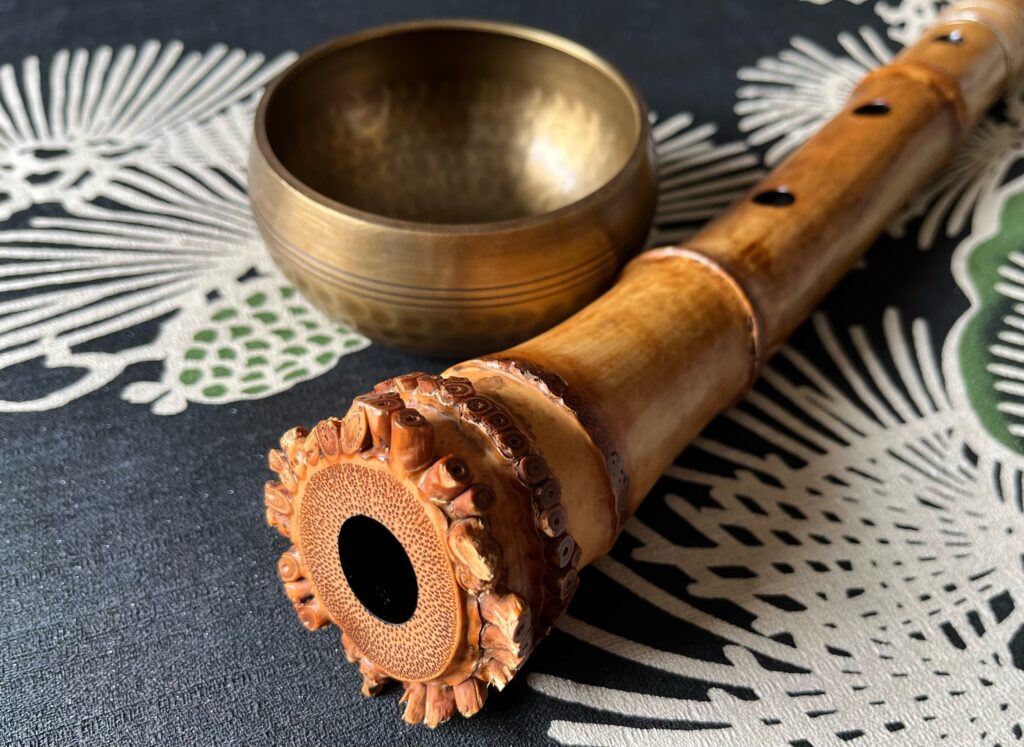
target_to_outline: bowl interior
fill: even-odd
[[[412,28],[326,50],[291,69],[274,89],[266,107],[266,141],[282,165],[309,188],[344,205],[390,218],[429,223],[482,223],[521,218],[557,209],[596,191],[622,169],[635,149],[645,116],[630,89],[614,75],[565,51],[500,30],[457,28]]]

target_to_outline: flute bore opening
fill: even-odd
[[[384,622],[392,624],[401,624],[413,617],[418,601],[418,584],[412,564],[404,547],[387,527],[369,516],[355,515],[345,520],[338,532],[339,557],[343,573],[354,595],[368,612]]]
[[[958,45],[964,43],[964,37],[961,31],[956,28],[948,33],[938,37],[936,37],[934,41],[942,43]]]

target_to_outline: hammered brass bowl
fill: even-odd
[[[274,260],[300,291],[325,313],[386,344],[427,353],[449,355],[498,350],[547,329],[593,299],[609,285],[621,264],[642,246],[652,219],[656,193],[656,175],[646,109],[631,85],[607,63],[577,44],[541,31],[499,23],[475,21],[429,21],[377,28],[336,40],[303,55],[267,89],[256,115],[249,167],[249,191],[254,215]]]

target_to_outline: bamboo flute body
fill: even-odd
[[[627,265],[618,283],[605,295],[562,324],[493,358],[526,361],[561,376],[579,392],[614,442],[630,484],[619,508],[631,514],[670,462],[714,416],[739,398],[756,376],[762,363],[793,331],[866,250],[896,212],[947,159],[1020,68],[1024,30],[1019,3],[963,3],[890,64],[872,72],[857,86],[844,110],[730,210],[682,245],[646,252]],[[451,372],[476,380],[489,361],[458,364]],[[585,562],[606,552],[618,531],[601,545],[584,549]]]
[[[407,720],[441,723],[456,708],[468,716],[482,705],[487,683],[502,687],[568,604],[578,582],[577,571],[609,550],[624,523],[668,465],[714,416],[745,393],[764,362],[863,253],[899,208],[947,160],[968,131],[1021,71],[1024,60],[1024,0],[977,0],[953,6],[919,42],[860,82],[846,108],[739,203],[684,244],[650,251],[631,261],[612,290],[558,326],[510,350],[457,364],[441,377],[413,374],[380,383],[373,394],[358,399],[343,421],[324,420],[311,432],[291,430],[271,459],[284,487],[268,498],[268,519],[292,539],[297,575],[310,581],[310,595],[298,604],[313,604],[345,631],[350,658],[359,663],[368,693],[389,678],[404,682]],[[390,530],[409,556],[421,592],[415,614],[392,628],[373,626],[347,566],[336,572],[338,524],[355,514],[371,516]],[[406,505],[423,507],[422,529],[410,530],[408,524]],[[417,646],[442,652],[423,662]]]

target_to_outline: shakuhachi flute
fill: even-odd
[[[345,417],[287,431],[268,459],[279,480],[266,485],[267,521],[293,542],[277,565],[287,593],[307,629],[337,623],[347,657],[359,667],[368,696],[393,679],[404,685],[405,720],[436,726],[458,711],[467,717],[482,708],[490,684],[501,689],[550,630],[578,588],[578,570],[608,552],[626,521],[667,466],[715,415],[744,395],[764,362],[861,255],[901,206],[944,163],[971,128],[1021,71],[1024,64],[1024,0],[975,0],[952,6],[918,42],[864,78],[842,111],[732,209],[683,244],[646,252],[629,263],[609,292],[555,328],[509,350],[457,364],[439,377],[415,372],[379,383],[370,394],[357,397]]]

